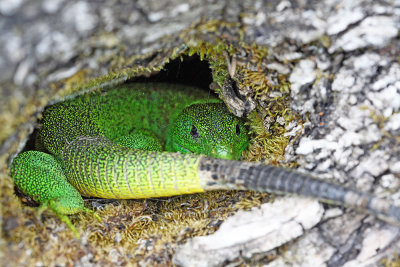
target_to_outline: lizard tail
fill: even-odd
[[[400,207],[395,206],[393,203],[359,191],[317,179],[307,175],[291,170],[263,164],[246,162],[241,162],[210,158],[204,158],[200,161],[199,170],[200,178],[202,182],[202,186],[205,190],[228,189],[235,189],[252,190],[261,192],[282,193],[289,193],[307,197],[315,198],[324,202],[331,204],[341,205],[358,210],[366,211],[379,218],[392,224],[400,225]]]

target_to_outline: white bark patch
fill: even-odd
[[[396,37],[398,31],[396,25],[394,17],[378,16],[374,16],[372,17],[368,17],[361,22],[357,27],[348,31],[341,37],[335,42],[329,50],[332,53],[338,49],[342,49],[345,51],[350,51],[362,48],[369,46],[382,47],[388,43],[392,38]]]
[[[255,253],[266,252],[284,244],[304,234],[305,230],[309,229],[315,225],[321,220],[324,210],[321,204],[317,201],[304,198],[294,197],[284,197],[279,199],[273,203],[267,203],[249,212],[240,211],[235,215],[229,218],[223,223],[218,231],[210,236],[196,237],[190,240],[178,249],[173,259],[175,264],[183,266],[217,266],[228,260],[232,260],[240,256],[250,257]]]

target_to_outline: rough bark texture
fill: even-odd
[[[296,160],[300,169],[325,179],[332,180],[400,202],[398,190],[400,186],[400,37],[400,3],[396,1],[250,1],[137,1],[133,3],[129,1],[77,1],[49,0],[39,1],[5,0],[0,3],[0,169],[2,238],[0,242],[2,261],[13,265],[28,258],[37,241],[15,243],[13,233],[16,222],[24,215],[13,192],[13,185],[7,173],[8,158],[21,148],[35,125],[35,120],[47,103],[91,87],[83,84],[92,78],[119,72],[131,63],[140,64],[133,56],[151,54],[162,48],[157,56],[143,61],[142,65],[154,69],[165,63],[165,57],[188,42],[181,33],[198,21],[216,21],[239,24],[232,27],[220,27],[215,33],[189,32],[185,33],[210,42],[219,37],[229,43],[243,42],[267,47],[270,55],[262,64],[287,76],[291,84],[291,107],[306,121],[304,131],[299,140],[287,147],[285,156],[288,162]],[[275,266],[286,264],[305,265],[315,263],[328,266],[373,264],[399,250],[399,229],[367,216],[349,210],[327,207],[322,221],[282,250],[277,250],[268,265]],[[135,256],[131,259],[116,248],[113,254],[90,257],[94,252],[83,241],[80,255],[72,261],[76,263],[108,263],[135,262]],[[127,74],[113,77],[123,81],[132,75]],[[83,81],[76,81],[69,79],[81,74]],[[68,247],[67,243],[58,245],[60,251]],[[139,74],[145,75],[151,72],[144,68]],[[60,257],[60,264],[71,262]],[[49,244],[57,244],[57,239],[50,239]],[[40,264],[44,259],[38,258],[35,262]]]

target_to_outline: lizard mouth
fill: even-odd
[[[231,151],[230,153],[226,153],[226,155],[223,154],[225,153],[220,153],[223,151],[219,151],[219,153],[216,153],[219,155],[218,158],[221,158],[239,160],[240,158],[242,153],[241,153],[237,155]],[[190,153],[194,154],[194,152],[179,144],[175,142],[174,141],[174,145],[177,151],[184,153]],[[248,145],[249,144],[244,144],[238,151],[242,152],[243,151],[245,150]],[[212,154],[209,156],[217,156]]]
[[[185,147],[184,147],[179,144],[175,142],[174,143],[175,147],[179,148],[178,151],[186,153],[195,153],[193,152]]]

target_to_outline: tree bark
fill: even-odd
[[[286,76],[290,84],[291,109],[300,114],[305,123],[301,137],[286,148],[285,162],[298,162],[299,169],[321,178],[351,186],[399,202],[400,174],[400,72],[399,53],[400,5],[398,1],[263,1],[259,0],[233,1],[137,1],[133,3],[122,1],[22,1],[5,0],[0,5],[0,168],[2,237],[1,244],[3,261],[11,265],[24,262],[35,247],[35,243],[13,242],[16,225],[27,212],[22,210],[13,194],[13,184],[7,173],[9,161],[23,146],[36,125],[36,121],[45,106],[64,98],[93,88],[92,80],[112,74],[110,80],[119,83],[136,76],[145,76],[158,71],[172,54],[179,55],[179,50],[192,46],[187,36],[212,43],[217,40],[238,46],[255,44],[268,48],[268,56],[263,59],[261,65],[265,68]],[[317,225],[301,233],[301,237],[288,244],[284,250],[275,248],[263,252],[273,256],[267,265],[280,266],[284,264],[303,265],[312,264],[332,266],[374,264],[400,250],[399,228],[388,225],[369,216],[336,207],[327,206]],[[90,258],[91,249],[82,245],[80,257],[74,259],[73,263],[110,263],[112,255]],[[216,31],[203,31],[194,24],[217,21]],[[214,264],[230,262],[247,262],[238,254]],[[132,66],[144,65],[136,72],[122,72]],[[260,101],[249,95],[247,101],[260,106]],[[59,244],[60,251],[69,247],[66,241]],[[44,258],[28,259],[35,263],[43,262]],[[132,258],[131,262],[145,262],[140,258]],[[239,93],[248,94],[245,88],[239,87]],[[50,244],[57,244],[57,239],[49,239]],[[209,252],[209,260],[216,256]],[[166,262],[171,263],[171,254]]]

